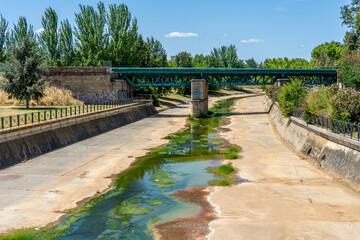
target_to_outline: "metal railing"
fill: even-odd
[[[355,140],[360,141],[360,123],[351,123],[335,119],[308,113],[308,115],[306,118],[307,122],[333,132]],[[294,111],[294,116],[300,119],[304,120],[304,112],[299,109],[295,108]]]
[[[73,117],[92,113],[110,109],[117,108],[121,106],[141,103],[151,101],[152,99],[151,95],[142,95],[142,96],[113,101],[109,102],[105,102],[97,104],[88,104],[70,107],[53,109],[42,111],[9,116],[3,117],[0,118],[0,132],[6,130],[30,125],[39,124],[51,121]]]

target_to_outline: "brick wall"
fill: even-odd
[[[98,103],[112,101],[126,97],[132,96],[132,87],[126,81],[118,79],[118,75],[110,73],[110,68],[48,68],[46,75],[47,78],[51,79],[51,85],[69,90],[73,92],[75,97],[76,98],[87,103]]]

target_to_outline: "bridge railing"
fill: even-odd
[[[0,118],[0,132],[6,130],[44,123],[57,120],[79,116],[116,108],[126,105],[130,105],[148,102],[152,100],[151,94],[135,97],[112,101],[95,104],[87,104],[62,108],[53,109],[35,112],[15,115],[8,116]]]
[[[360,123],[352,123],[322,116],[321,116],[314,114],[307,113],[308,116],[305,117],[303,111],[295,107],[294,112],[294,116],[300,119],[305,120],[304,118],[306,118],[306,122],[311,123],[309,124],[315,125],[324,129],[329,130],[337,134],[343,135],[345,137],[359,141],[360,141]]]

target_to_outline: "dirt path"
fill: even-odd
[[[221,134],[223,137],[243,148],[243,159],[232,161],[234,166],[239,169],[238,175],[248,181],[231,187],[216,187],[209,199],[218,212],[218,219],[210,223],[211,233],[208,239],[257,239],[261,240],[272,239],[360,239],[360,195],[335,180],[329,175],[325,173],[309,161],[300,157],[282,143],[274,133],[267,115],[236,115],[231,117],[231,122],[227,127],[232,131]],[[246,112],[265,111],[262,101],[263,97],[240,99],[236,104],[236,112]]]

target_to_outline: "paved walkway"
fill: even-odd
[[[143,156],[149,148],[155,147],[168,142],[162,138],[181,129],[184,125],[186,120],[185,115],[190,114],[190,104],[186,104],[139,121],[60,149],[11,167],[0,172],[0,233],[6,232],[14,228],[20,228],[39,227],[55,221],[63,214],[58,212],[75,207],[78,201],[93,196],[98,192],[106,190],[111,183],[109,176],[119,173],[129,167],[136,157]]]
[[[233,165],[239,170],[237,175],[248,181],[231,187],[216,187],[210,199],[219,212],[219,219],[210,224],[212,231],[210,239],[262,240],[291,239],[342,239],[346,240],[353,239],[360,239],[360,195],[333,179],[330,175],[325,173],[308,160],[300,157],[282,143],[274,133],[267,115],[239,115],[231,117],[231,123],[227,126],[231,131],[223,134],[230,142],[243,147],[243,159],[232,161]],[[238,100],[236,104],[236,112],[244,112],[265,111],[262,102],[263,96]]]

